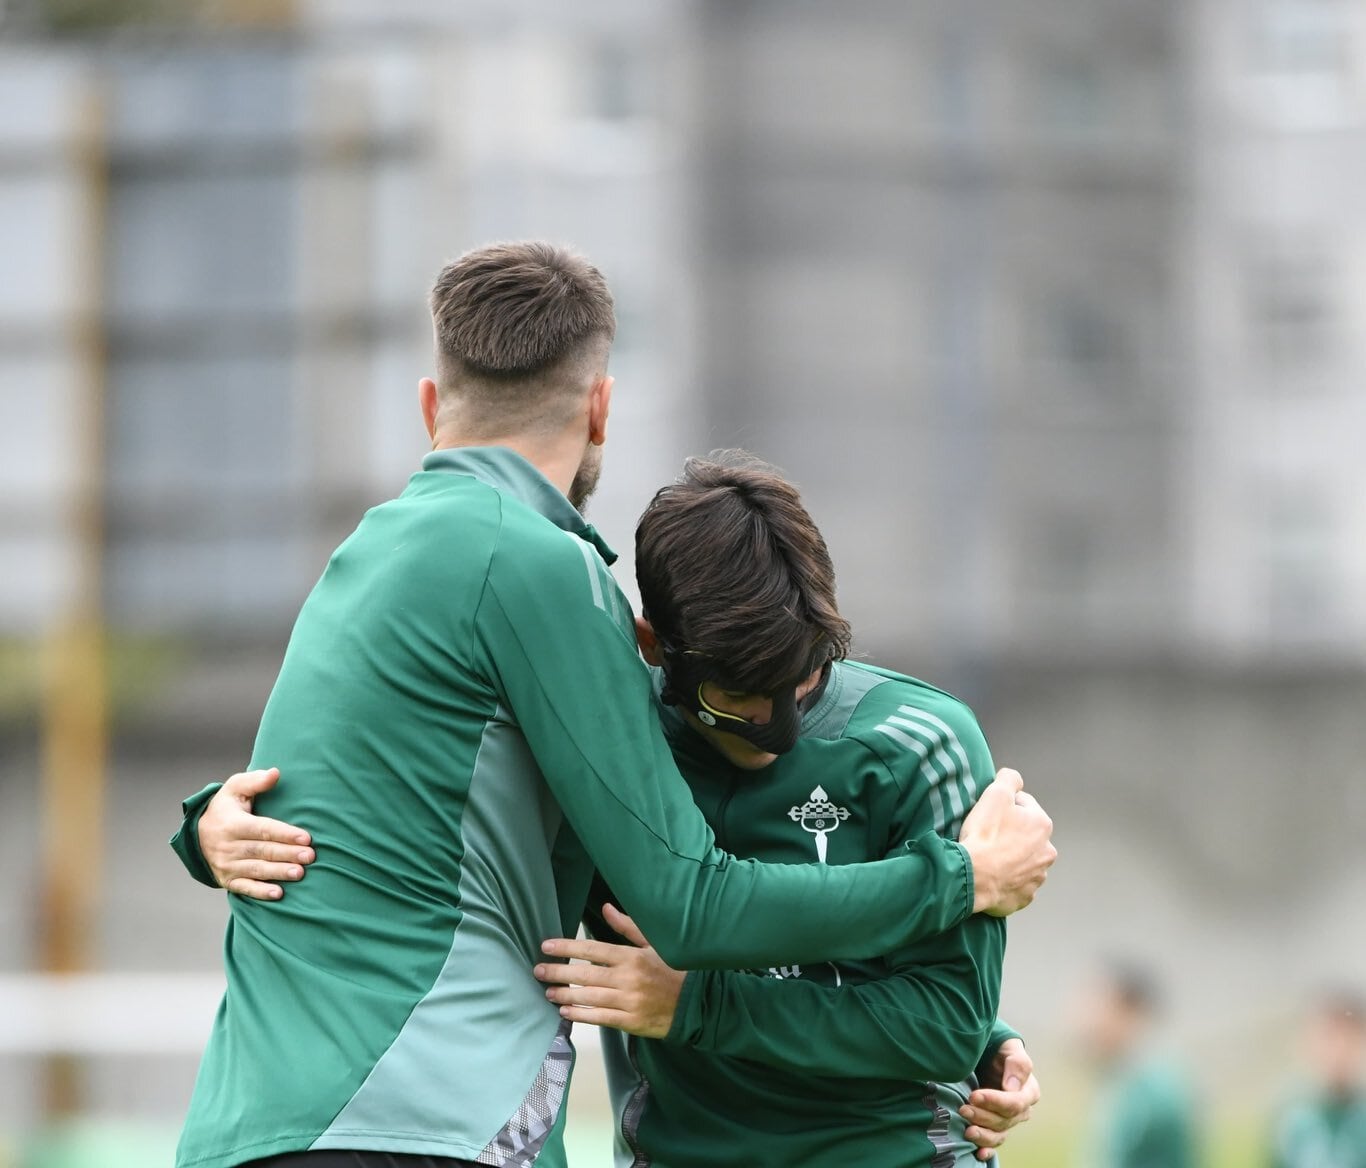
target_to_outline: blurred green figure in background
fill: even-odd
[[[1309,1015],[1304,1047],[1310,1077],[1302,1090],[1275,1112],[1271,1168],[1366,1168],[1366,1001],[1358,994],[1343,989],[1321,994]]]
[[[1158,1002],[1154,980],[1142,969],[1117,962],[1105,965],[1086,998],[1081,1030],[1086,1047],[1102,1078],[1095,1109],[1095,1126],[1081,1150],[1079,1168],[1195,1168],[1196,1162],[1191,1088],[1178,1066],[1153,1045],[1153,1031]]]

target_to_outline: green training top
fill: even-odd
[[[1306,1092],[1276,1109],[1271,1162],[1273,1168],[1366,1168],[1366,1095],[1335,1096],[1326,1094],[1320,1089]]]
[[[1105,1084],[1096,1112],[1096,1136],[1087,1153],[1100,1152],[1095,1162],[1105,1168],[1194,1168],[1197,1161],[1192,1118],[1192,1091],[1176,1067],[1151,1052],[1143,1052],[1116,1071]]]
[[[763,971],[688,973],[670,1034],[659,1042],[604,1031],[604,1046],[618,1119],[617,1165],[658,1168],[822,1168],[850,1164],[922,1168],[976,1164],[958,1110],[973,1087],[978,1060],[1014,1032],[1004,1027],[994,1034],[1006,933],[1004,920],[977,915],[938,936],[892,948],[886,956],[842,961],[829,947],[813,960],[792,954]],[[816,705],[804,716],[797,746],[762,771],[736,769],[669,706],[660,710],[675,757],[720,845],[738,856],[813,866],[853,865],[885,856],[930,830],[952,838],[995,769],[972,711],[956,699],[919,681],[859,664],[837,662]]]
[[[573,932],[584,906],[594,861],[668,961],[680,967],[730,967],[882,951],[951,926],[971,912],[972,880],[966,853],[927,830],[891,862],[858,870],[766,867],[722,854],[676,771],[657,719],[647,670],[636,653],[631,611],[607,569],[612,553],[557,490],[520,456],[499,447],[434,451],[400,497],[370,511],[333,557],[301,611],[260,726],[251,766],[279,765],[284,780],[258,801],[262,813],[310,826],[318,855],[307,879],[276,903],[232,897],[224,956],[228,987],[212,1028],[177,1154],[180,1168],[223,1168],[298,1149],[364,1149],[466,1158],[493,1165],[562,1164],[561,1105],[573,1058],[566,1030],[532,974],[543,938]],[[174,841],[199,878],[211,881],[189,831]],[[194,823],[208,791],[186,807]]]

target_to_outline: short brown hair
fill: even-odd
[[[466,397],[476,411],[491,410],[498,422],[514,421],[545,407],[547,397],[576,386],[586,359],[603,366],[615,331],[614,301],[602,273],[582,256],[566,248],[539,241],[494,243],[469,252],[442,269],[429,296],[436,341],[438,383],[442,391]]]
[[[818,657],[843,658],[850,652],[851,629],[836,607],[834,568],[821,533],[802,504],[798,490],[774,468],[741,451],[725,451],[706,459],[688,459],[681,480],[658,491],[642,516],[636,530],[636,569],[644,613],[659,637],[672,649],[700,654],[716,664],[718,680],[743,693],[773,693],[805,677]]]

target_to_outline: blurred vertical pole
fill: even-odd
[[[80,96],[71,157],[81,216],[73,268],[75,296],[68,336],[73,354],[75,407],[69,454],[72,470],[66,520],[73,548],[73,585],[64,611],[58,615],[46,645],[44,668],[40,956],[44,972],[60,976],[89,969],[97,920],[97,902],[103,883],[103,815],[108,736],[106,656],[102,593],[104,537],[104,412],[107,362],[103,299],[106,214],[109,184],[103,82],[94,79]],[[43,1069],[43,1102],[48,1119],[74,1114],[83,1103],[82,1067],[74,1055],[52,1053]]]
[[[990,290],[991,183],[983,106],[986,36],[992,27],[990,15],[982,11],[986,0],[957,0],[950,10],[943,43],[943,119],[948,141],[946,164],[947,194],[937,271],[941,306],[940,334],[946,343],[938,389],[940,411],[946,426],[939,473],[948,528],[942,546],[956,549],[952,570],[954,586],[946,590],[950,634],[946,639],[951,684],[976,704],[984,702],[987,671],[982,670],[985,636],[982,622],[990,617],[987,541],[992,534],[986,509],[992,466],[984,431],[988,424],[984,346],[987,342],[984,324]]]

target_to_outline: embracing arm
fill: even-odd
[[[668,963],[676,967],[737,967],[893,950],[911,938],[937,934],[967,916],[974,907],[973,872],[965,849],[930,832],[909,842],[898,859],[847,868],[743,862],[720,851],[675,765],[659,725],[647,671],[637,654],[626,604],[601,563],[567,547],[571,559],[495,556],[477,620],[485,664],[571,826],[600,871]]]
[[[554,589],[563,603],[546,604],[548,578],[543,564],[514,562],[490,576],[478,623],[489,670],[575,832],[674,965],[691,967],[746,966],[891,950],[911,939],[937,934],[976,910],[1005,915],[1030,902],[1054,856],[1048,818],[1021,793],[1018,774],[998,782],[993,814],[971,817],[959,845],[928,831],[906,843],[898,859],[848,868],[760,865],[720,853],[675,767],[658,725],[647,675],[630,639],[629,612],[605,569],[574,552],[573,562],[582,575]],[[254,897],[276,899],[283,891],[271,881],[297,879],[312,858],[306,831],[251,815],[251,795],[225,789],[214,795],[204,791],[186,806],[186,823],[173,845],[193,875]],[[590,580],[596,600],[585,600]]]
[[[830,987],[803,978],[782,979],[725,971],[688,973],[667,1040],[717,1054],[749,1059],[800,1073],[952,1082],[968,1078],[982,1057],[994,1027],[999,995],[999,960],[1004,946],[1003,923],[993,918],[977,915],[930,944],[918,945],[915,959],[900,963],[887,977],[861,984]]]
[[[979,1085],[959,1112],[968,1125],[965,1134],[978,1148],[977,1159],[987,1160],[1015,1126],[1028,1120],[1041,1091],[1023,1042],[1013,1030],[981,1012],[994,1008],[995,994],[952,989],[953,973],[946,968],[906,970],[867,985],[831,988],[808,982],[738,974],[689,973],[686,983],[716,987],[741,999],[718,1011],[688,1005],[689,989],[684,987],[667,1041],[687,1041],[686,1028],[692,1020],[696,1048],[741,1057],[812,1075],[843,1075],[952,1082],[966,1078],[976,1062]],[[769,995],[746,996],[746,983],[769,988]],[[990,922],[979,915],[954,932]],[[794,1027],[792,1011],[800,1012],[801,1028]],[[775,991],[790,990],[780,1001]]]
[[[1005,947],[1005,923],[994,917],[977,915],[931,939],[887,949],[878,979],[832,987],[804,977],[778,979],[734,972],[692,972],[687,978],[669,1039],[713,1053],[762,1062],[796,1072],[951,1082],[966,1079],[979,1064],[995,1027]],[[874,703],[863,716],[880,730],[852,732],[843,764],[862,776],[869,814],[883,828],[890,848],[927,830],[953,830],[946,813],[956,807],[960,815],[984,788],[983,802],[995,801],[991,754],[976,720],[965,706],[948,696],[934,694],[919,720],[900,717],[908,732],[884,735],[886,711]]]
[[[544,946],[548,952],[581,960],[581,964],[541,964],[535,974],[548,985],[547,996],[561,1006],[561,1014],[568,1019],[617,1028],[649,1039],[669,1036],[685,978],[690,977],[665,965],[630,919],[603,900],[605,891],[599,884],[591,905],[604,904],[601,917],[590,907],[586,920],[596,937],[591,940],[554,940]],[[978,1147],[977,1159],[985,1161],[1004,1143],[1010,1130],[1029,1119],[1041,1093],[1029,1055],[1013,1030],[998,1021],[992,1028],[987,1053],[979,1067],[980,1084],[959,1112],[968,1125],[964,1135]],[[815,1061],[789,1059],[778,1064],[824,1076],[840,1071],[831,1063],[840,1052],[829,1049],[823,1033],[807,1035],[807,1046],[817,1048]],[[870,1073],[865,1054],[879,1045],[880,1031],[867,1046],[854,1046],[849,1064],[854,1075]],[[841,1022],[834,1027],[837,1039],[846,1037]],[[927,1066],[912,1072],[927,1078]]]

